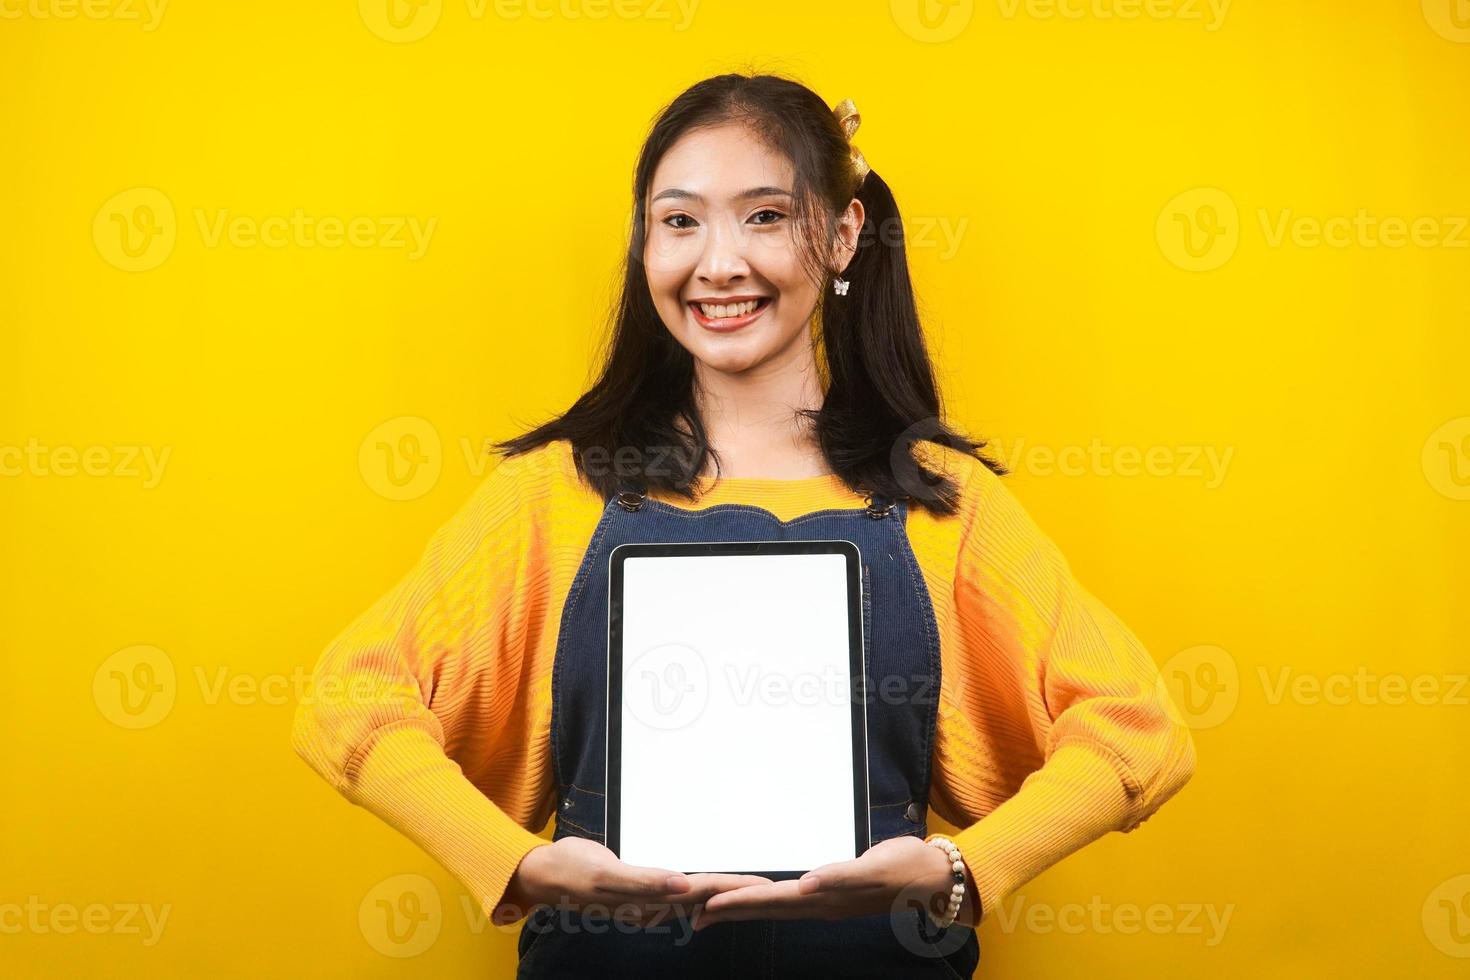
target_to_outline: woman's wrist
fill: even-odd
[[[973,891],[968,868],[954,843],[948,838],[941,835],[935,835],[925,841],[936,853],[943,868],[942,872],[936,871],[935,884],[927,911],[931,923],[945,928],[956,921],[965,924],[975,920],[968,907]]]
[[[521,917],[528,914],[535,905],[543,903],[541,877],[538,866],[540,861],[549,856],[540,852],[550,845],[535,845],[523,856],[507,885],[501,901],[502,905],[515,908]]]

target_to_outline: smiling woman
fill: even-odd
[[[315,680],[370,693],[350,701],[304,700],[293,731],[297,751],[347,796],[397,826],[458,876],[499,924],[522,918],[519,976],[972,976],[980,951],[971,925],[1044,868],[1112,830],[1132,831],[1188,780],[1195,764],[1191,735],[1168,712],[1151,658],[1125,626],[1074,579],[1065,560],[1000,482],[1003,469],[945,421],[915,306],[895,197],[850,140],[860,120],[851,101],[832,110],[811,90],[777,76],[722,75],[693,85],[662,112],[642,150],[635,176],[635,222],[607,360],[596,383],[562,415],[498,447],[506,456],[401,583],[333,642],[316,667]],[[786,879],[629,866],[606,846],[608,557],[623,543],[840,539],[861,554],[865,661],[875,696],[865,700],[870,837],[858,857]],[[929,810],[962,829],[951,841],[928,833]],[[552,843],[534,835],[555,814]]]
[[[924,438],[976,454],[985,446],[946,426],[910,283],[902,219],[890,189],[850,140],[861,119],[850,100],[832,111],[810,88],[780,77],[725,75],[696,84],[665,108],[646,140],[635,171],[634,221],[608,360],[597,383],[565,415],[502,445],[515,454],[563,437],[579,452],[619,449],[640,459],[670,446],[694,449],[692,468],[587,472],[595,490],[616,493],[619,475],[636,475],[652,488],[693,500],[689,481],[700,475],[795,477],[834,473],[850,486],[898,497],[914,492],[902,479],[919,483],[920,505],[940,513],[955,513],[958,489],[944,476],[894,464],[899,444],[915,423],[925,423]]]
[[[745,124],[731,123],[688,132],[662,159],[654,173],[644,263],[655,307],[665,324],[679,324],[674,337],[699,363],[722,373],[738,373],[760,362],[778,371],[783,364],[812,362],[809,323],[820,282],[802,262],[810,258],[793,247],[793,175],[786,156],[753,140]],[[842,217],[840,231],[845,241],[833,261],[838,268],[845,267],[864,214],[861,203],[853,198]],[[765,293],[747,284],[757,279]]]

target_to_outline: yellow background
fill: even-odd
[[[324,644],[401,575],[481,476],[478,448],[566,406],[584,387],[625,239],[632,163],[659,106],[695,80],[730,68],[792,72],[833,103],[851,96],[865,119],[855,141],[896,192],[910,227],[910,261],[955,421],[996,439],[1018,470],[1012,486],[1094,589],[1147,643],[1195,731],[1200,767],[1191,785],[1135,834],[1113,834],[1044,874],[989,917],[981,932],[981,977],[1451,977],[1470,970],[1470,711],[1466,705],[1470,436],[1470,246],[1470,6],[1462,0],[1236,0],[1220,16],[1202,0],[817,4],[700,0],[687,20],[672,0],[402,3],[321,3],[172,1],[154,21],[141,1],[0,0],[0,332],[0,448],[12,465],[0,479],[3,785],[0,832],[0,974],[7,976],[496,976],[512,970],[516,933],[468,921],[460,886],[405,839],[336,796],[288,747],[292,699]],[[357,244],[249,238],[298,211],[314,220],[370,219]],[[385,936],[378,898],[399,909],[406,888],[441,905],[416,935]],[[436,223],[421,256],[382,240],[395,216]],[[1310,225],[1364,213],[1377,226],[1315,245]],[[128,714],[120,678],[153,686],[155,719]],[[157,942],[123,916],[131,903],[169,912]],[[1417,242],[1386,244],[1382,221],[1420,222]],[[26,903],[47,908],[42,928],[13,928]],[[212,236],[220,218],[244,218],[241,235]],[[1126,453],[1153,451],[1149,473],[1128,469]],[[152,481],[142,453],[169,454]]]

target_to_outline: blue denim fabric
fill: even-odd
[[[924,837],[941,667],[937,629],[926,585],[906,535],[906,503],[875,497],[869,508],[823,509],[783,522],[766,509],[744,504],[722,504],[694,511],[643,497],[635,491],[626,510],[616,494],[609,497],[565,601],[553,669],[551,739],[559,795],[554,839],[575,835],[605,843],[604,810],[606,712],[608,557],[619,544],[769,540],[850,540],[861,552],[868,683],[867,709],[871,844],[904,834]],[[675,917],[646,930],[613,919],[607,912],[538,906],[521,927],[519,977],[636,976],[643,980],[661,977],[971,977],[980,951],[974,930],[958,925],[936,931],[917,908],[841,920],[799,919],[722,922],[695,933]]]

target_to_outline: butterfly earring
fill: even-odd
[[[833,286],[835,294],[841,296],[847,295],[850,283],[839,276],[834,279]]]

